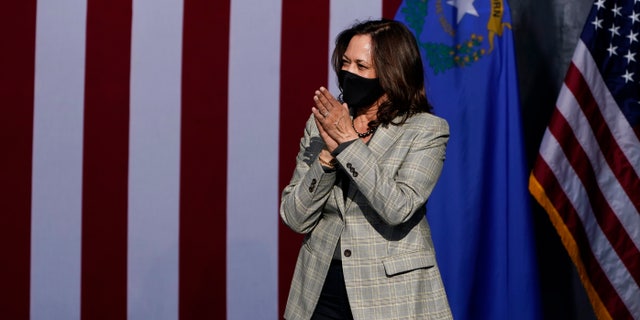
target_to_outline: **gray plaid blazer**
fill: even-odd
[[[312,116],[307,122],[292,179],[282,192],[280,214],[284,223],[294,231],[305,235],[297,261],[284,316],[288,319],[309,319],[315,309],[334,251],[339,241],[346,287],[354,319],[370,320],[411,319],[451,319],[452,317],[436,260],[430,230],[425,215],[425,204],[441,173],[450,129],[445,120],[430,114],[423,113],[412,116],[401,126],[380,127],[367,145],[359,139],[348,146],[336,157],[343,175],[324,171],[317,158],[324,145]],[[341,176],[349,180],[349,190],[342,190]]]

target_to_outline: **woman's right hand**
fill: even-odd
[[[326,132],[323,125],[318,118],[318,116],[315,116],[315,121],[319,131],[320,135],[324,142],[326,147],[323,150],[324,152],[326,148],[326,150],[329,154],[338,147],[339,144]]]
[[[315,92],[314,101],[315,105],[312,109],[321,137],[325,142],[329,151],[332,152],[341,143],[357,139],[358,136],[351,124],[351,119],[347,104],[341,104],[326,88],[322,87]]]

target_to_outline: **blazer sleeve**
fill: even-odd
[[[302,233],[308,233],[315,227],[321,216],[323,208],[335,183],[336,177],[336,172],[325,172],[318,159],[318,155],[324,146],[324,142],[319,135],[313,116],[307,121],[303,137],[300,142],[299,151],[296,158],[296,166],[292,178],[289,183],[282,191],[280,206],[280,216],[284,223],[295,232]]]
[[[398,127],[401,137],[395,142],[388,141],[396,146],[390,148],[404,149],[400,152],[395,152],[393,156],[382,156],[381,160],[392,165],[382,166],[379,160],[361,140],[356,141],[339,153],[336,158],[361,193],[367,200],[369,204],[384,222],[390,225],[397,225],[408,221],[418,209],[422,208],[434,188],[443,168],[446,147],[449,137],[449,128],[447,123],[444,119],[430,115],[422,114],[411,118],[404,124]]]

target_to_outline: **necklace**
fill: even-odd
[[[352,126],[353,128],[356,132],[359,138],[363,138],[368,136],[372,134],[376,131],[377,127],[378,126],[371,128],[370,126],[369,128],[366,132],[362,133],[358,132],[358,131],[355,127],[354,121],[352,119]]]

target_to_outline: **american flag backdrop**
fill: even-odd
[[[572,59],[553,114],[544,136],[534,168],[530,177],[530,190],[547,211],[578,271],[598,319],[640,319],[640,69],[639,64],[640,0],[597,0],[593,6]]]
[[[305,122],[311,112],[313,90],[323,85],[336,90],[328,61],[333,41],[338,32],[358,19],[394,17],[399,0],[343,0],[321,1],[275,0],[22,0],[3,2],[0,9],[0,132],[0,319],[277,319],[282,312],[301,238],[284,227],[278,219],[279,192],[290,178]]]

